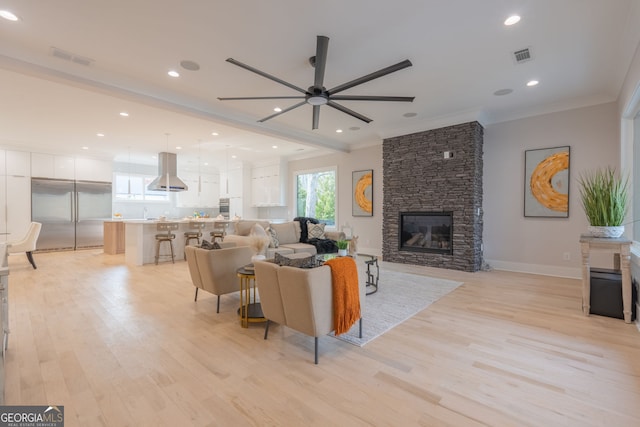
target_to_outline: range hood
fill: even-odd
[[[161,152],[158,156],[158,173],[160,175],[147,186],[147,190],[166,191],[176,192],[188,190],[188,186],[177,176],[177,154],[166,152]]]

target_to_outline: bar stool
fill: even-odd
[[[205,227],[206,223],[201,221],[190,221],[188,225],[189,228],[190,229],[184,232],[185,244],[185,248],[189,245],[191,240],[196,240],[198,245],[200,245],[200,239],[202,236],[202,231]],[[186,250],[183,256],[186,262]]]
[[[175,263],[175,257],[174,252],[173,241],[176,236],[171,232],[178,229],[179,224],[174,222],[157,222],[157,231],[161,233],[155,234],[156,242],[155,263],[157,266],[160,256],[171,257],[172,263]],[[160,247],[162,242],[168,242],[171,250],[171,255],[160,255]]]
[[[226,234],[226,224],[224,223],[220,223],[214,222],[214,227],[210,234],[213,243],[214,241],[215,243],[216,239],[219,239],[221,243],[223,241]]]

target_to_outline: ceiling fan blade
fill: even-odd
[[[413,65],[409,60],[404,60],[404,61],[377,71],[362,77],[356,79],[338,86],[334,88],[327,91],[330,95],[332,95],[345,90],[364,83],[378,78]]]
[[[293,89],[306,95],[306,90],[305,90],[283,80],[245,64],[241,62],[237,61],[232,58],[228,58],[226,61],[233,64],[252,72],[262,76],[266,78],[276,82]]]
[[[306,104],[306,100],[296,104],[279,112],[278,112],[260,120],[257,121],[259,122],[264,122],[270,119],[285,113],[301,106]]]
[[[307,97],[301,96],[271,96],[267,97],[219,97],[216,99],[225,101],[228,100],[255,100],[282,99],[304,99]]]
[[[315,63],[315,75],[314,86],[319,88],[323,87],[324,76],[325,72],[327,56],[329,38],[325,36],[317,36],[317,45]]]
[[[354,117],[367,123],[369,123],[373,120],[367,117],[347,108],[330,100],[329,100],[326,105],[328,105],[336,109]]]
[[[318,129],[319,124],[320,106],[321,105],[314,105],[313,108],[312,130]]]
[[[387,101],[408,102],[412,102],[416,98],[414,97],[390,96],[367,96],[347,95],[339,96],[331,96],[332,100],[360,101]]]

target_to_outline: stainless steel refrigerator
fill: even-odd
[[[32,221],[41,222],[42,228],[37,243],[37,250],[70,249],[87,248],[103,246],[104,241],[103,228],[104,221],[112,218],[112,184],[105,182],[80,181],[33,178],[31,183],[32,195]]]

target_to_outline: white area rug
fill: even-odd
[[[462,284],[458,282],[414,274],[397,272],[384,269],[384,262],[380,262],[380,274],[378,291],[371,295],[366,296],[363,313],[363,337],[359,339],[359,322],[355,323],[353,327],[346,333],[336,337],[357,346],[362,346],[410,318]],[[359,259],[358,264],[359,278],[360,282],[366,282],[366,266]],[[372,271],[376,269],[372,266]]]

